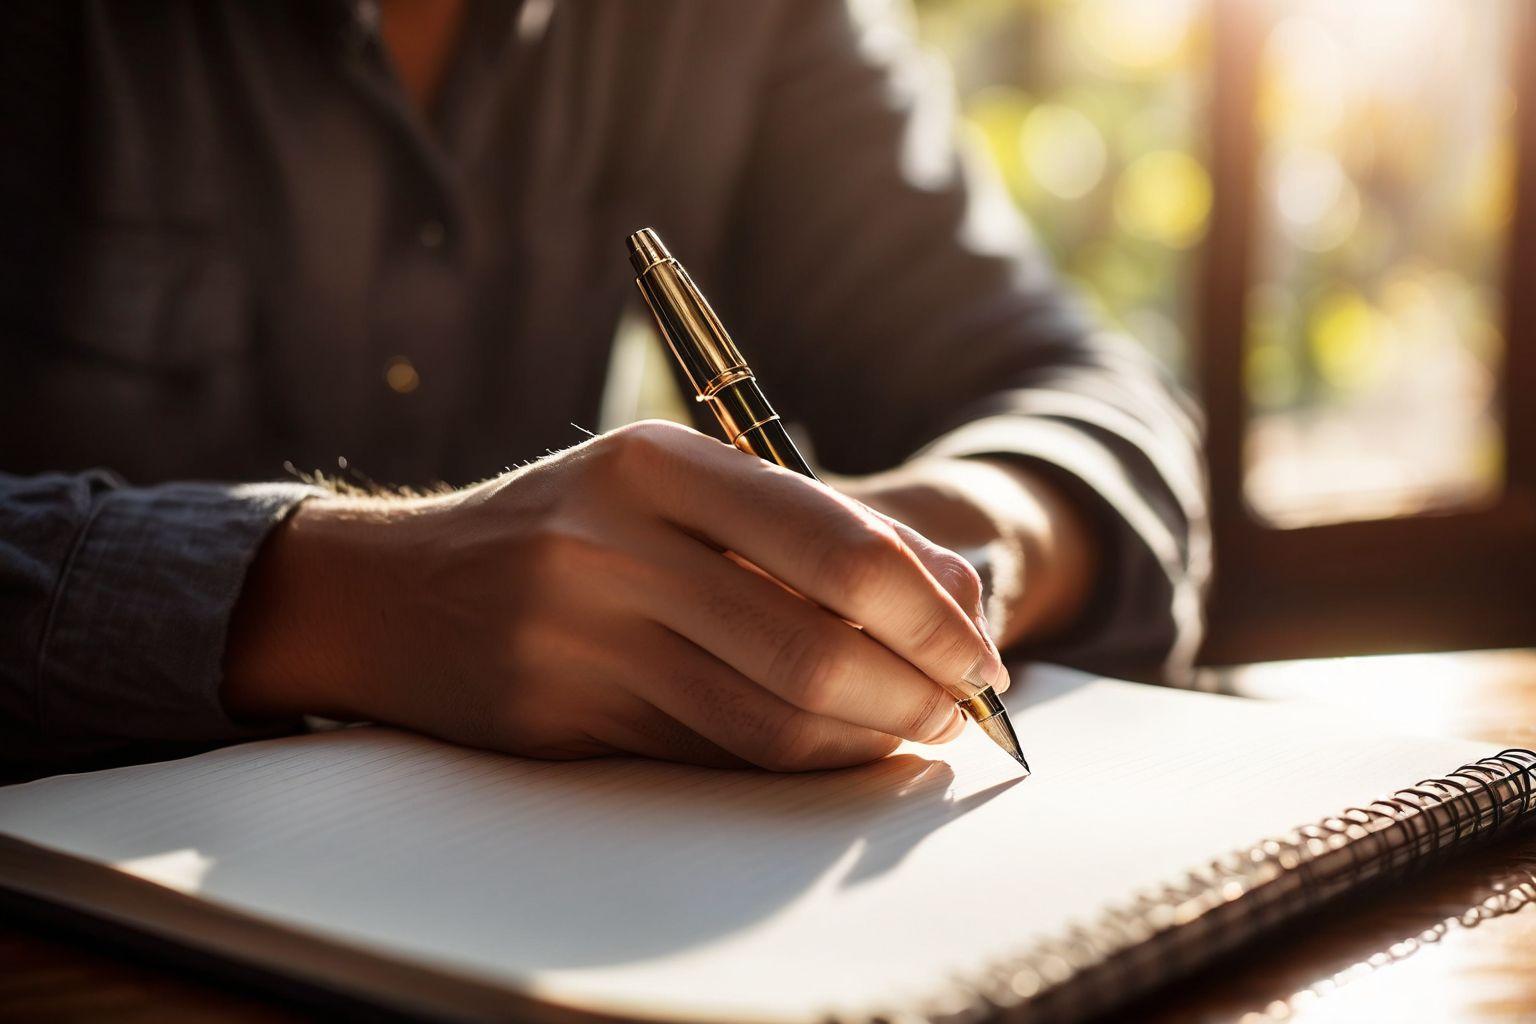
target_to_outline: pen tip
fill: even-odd
[[[1031,773],[1028,763],[1024,756],[1020,745],[1007,714],[1003,711],[977,723],[990,738],[1022,767],[1027,775]]]

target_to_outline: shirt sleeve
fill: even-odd
[[[219,698],[227,626],[247,570],[268,532],[315,489],[297,483],[245,484],[180,483],[132,488],[107,472],[19,477],[0,473],[0,744],[5,760],[25,764],[44,760],[56,764],[97,757],[112,749],[148,743],[211,743],[287,731],[288,723],[244,724],[230,719]]]
[[[919,453],[1018,459],[1052,476],[1075,495],[1098,529],[1103,568],[1087,613],[1070,633],[1027,654],[1131,678],[1182,678],[1199,643],[1209,547],[1198,413],[1138,344],[1099,329],[1058,282],[991,167],[957,143],[953,95],[942,65],[914,48],[900,4],[800,0],[786,5],[760,88],[760,111],[718,267],[721,314],[745,338],[785,417],[806,427],[818,460],[837,473],[864,473],[890,467]]]

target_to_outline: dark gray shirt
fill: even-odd
[[[1070,486],[1098,519],[1107,567],[1085,621],[1040,656],[1125,675],[1179,670],[1197,642],[1206,550],[1194,417],[1136,346],[1092,329],[1055,282],[996,183],[955,156],[950,95],[893,21],[810,0],[548,0],[475,5],[434,117],[419,116],[394,78],[371,5],[330,2],[32,3],[0,10],[0,194],[6,227],[0,253],[0,748],[12,759],[67,758],[145,741],[217,742],[250,733],[225,715],[218,694],[227,620],[262,537],[310,490],[291,471],[350,464],[386,484],[467,483],[579,439],[572,424],[594,424],[616,321],[635,296],[621,241],[636,226],[653,225],[686,261],[756,365],[781,411],[802,425],[828,469],[855,474],[892,466],[920,451],[1028,459]],[[403,392],[386,385],[384,366],[408,359],[419,383]]]

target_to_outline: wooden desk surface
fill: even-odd
[[[1122,1019],[1163,1022],[1206,1021],[1536,1021],[1536,911],[1525,908],[1536,901],[1536,835],[1436,867],[1417,878],[1318,915],[1122,1012]],[[1536,749],[1536,651],[1367,658],[1265,665],[1208,674],[1210,688],[1264,698],[1322,701],[1377,720],[1385,730],[1460,735]],[[320,1019],[316,1011],[248,991],[230,991],[189,975],[21,923],[0,921],[0,1020],[163,1022],[218,1020],[261,1022]]]

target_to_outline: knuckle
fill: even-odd
[[[925,698],[911,705],[901,719],[899,735],[907,739],[922,741],[932,738],[938,726],[948,720],[948,713],[955,700],[937,686],[931,686]]]
[[[670,425],[660,421],[648,420],[629,424],[614,430],[605,435],[606,448],[623,464],[652,463],[667,456],[676,442],[671,440],[672,432],[666,428]]]
[[[696,457],[698,441],[707,439],[688,427],[662,420],[644,420],[622,427],[604,436],[611,439],[609,470],[620,478],[629,489],[643,492],[661,488],[671,488],[680,484]]]
[[[864,528],[855,537],[835,537],[824,550],[819,562],[822,581],[828,590],[841,596],[854,606],[877,601],[889,585],[892,578],[895,559],[901,555],[902,547],[899,538],[887,527],[873,524]]]
[[[937,581],[955,600],[963,610],[972,613],[980,611],[983,588],[980,576],[970,562],[957,554],[946,551],[936,556],[931,570]]]
[[[648,704],[643,703],[620,716],[615,714],[606,731],[628,739],[632,737],[640,740],[643,749],[664,751],[667,758],[695,764],[720,764],[722,757],[731,757],[725,751],[692,729]]]
[[[739,691],[723,682],[719,675],[699,666],[687,667],[674,666],[665,670],[655,667],[651,669],[657,687],[674,690],[684,702],[704,710],[716,728],[728,733],[750,733],[754,723],[753,715]]]
[[[687,444],[695,432],[684,426],[668,421],[652,419],[639,421],[620,428],[612,433],[621,449],[638,458],[665,457],[677,451],[680,446]]]
[[[829,713],[838,706],[852,672],[846,654],[828,640],[823,631],[808,627],[800,630],[785,644],[778,658],[778,681],[791,702],[808,711],[820,714]]]
[[[940,607],[934,609],[914,633],[913,652],[920,665],[931,671],[960,673],[970,666],[980,642],[970,631],[956,622],[948,609]]]

